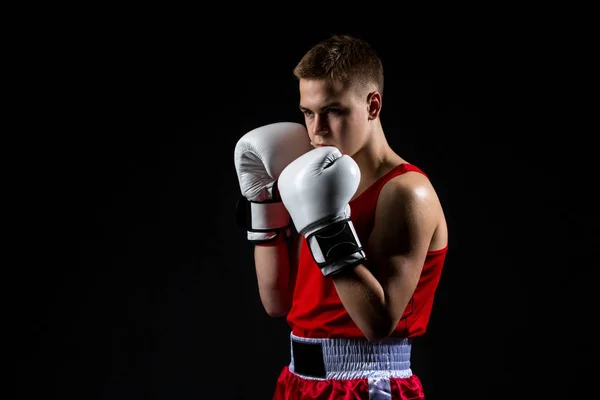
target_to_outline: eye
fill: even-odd
[[[307,116],[311,116],[313,114],[312,111],[308,110],[304,110],[303,113]]]
[[[334,115],[340,114],[340,110],[339,109],[331,108],[332,109],[327,109],[326,113],[327,112],[329,114],[336,114]]]

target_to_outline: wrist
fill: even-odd
[[[257,241],[253,243],[255,246],[260,247],[273,247],[281,245],[287,245],[289,237],[289,233],[288,235],[287,232],[281,232],[277,234],[271,239],[266,241]]]
[[[263,244],[282,238],[284,241],[289,235],[291,227],[291,221],[289,213],[281,201],[277,199],[270,199],[259,201],[249,200],[242,196],[239,200],[236,206],[236,220],[239,227],[247,231],[247,239],[251,242],[257,244]]]
[[[366,257],[360,241],[350,217],[336,219],[327,224],[313,227],[309,232],[305,233],[306,240],[314,260],[326,277],[334,275],[349,268],[352,268],[364,262]]]

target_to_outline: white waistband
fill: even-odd
[[[390,337],[378,342],[371,342],[365,339],[331,338],[326,339],[306,338],[297,336],[292,333],[290,337],[291,342],[311,343],[320,344],[325,370],[325,378],[319,378],[304,376],[296,372],[294,366],[294,355],[293,346],[291,346],[291,361],[288,368],[291,372],[308,379],[345,379],[368,378],[408,378],[413,374],[410,367],[411,339]]]

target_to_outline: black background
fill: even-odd
[[[292,69],[306,49],[331,33],[351,33],[371,41],[383,60],[386,76],[382,122],[390,144],[401,156],[425,170],[437,188],[449,222],[450,248],[427,334],[414,343],[413,369],[423,381],[428,399],[524,399],[545,392],[577,399],[593,362],[588,358],[595,345],[587,341],[591,319],[588,312],[597,233],[594,225],[596,198],[587,173],[592,165],[590,145],[581,134],[577,112],[585,114],[588,104],[575,111],[575,97],[563,95],[579,83],[577,74],[556,67],[557,56],[548,37],[530,46],[534,39],[464,30],[403,29],[388,23],[386,30],[369,25],[326,27],[316,21],[297,26],[281,21],[272,27],[264,20],[235,27],[217,19],[215,28],[207,26],[209,15],[197,24],[158,19],[144,22],[142,16],[118,22],[80,20],[74,29],[57,26],[53,36],[36,36],[36,59],[45,66],[30,76],[47,113],[35,115],[47,127],[37,145],[36,180],[30,211],[35,223],[24,228],[33,240],[29,253],[42,259],[17,270],[21,288],[12,300],[17,339],[17,386],[20,394],[44,392],[49,398],[108,399],[269,399],[281,368],[289,362],[288,328],[284,320],[267,317],[259,301],[250,245],[235,224],[235,204],[240,193],[232,159],[236,140],[248,130],[275,121],[302,121]]]

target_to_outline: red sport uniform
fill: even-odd
[[[373,237],[378,207],[385,210],[380,204],[384,188],[395,178],[412,174],[428,179],[424,172],[408,162],[399,163],[370,184],[361,193],[357,191],[361,172],[353,159],[332,146],[313,148],[307,140],[307,129],[296,123],[276,123],[255,129],[242,137],[236,146],[235,162],[244,202],[238,211],[249,241],[265,251],[277,237],[290,237],[292,223],[301,237],[294,280],[290,309],[272,311],[268,314],[286,315],[290,328],[290,363],[282,369],[275,386],[273,400],[336,399],[425,399],[421,380],[411,371],[411,341],[426,332],[433,304],[434,295],[440,279],[448,247],[446,243],[426,251],[416,285],[391,333],[380,339],[369,338],[352,317],[342,299],[333,279],[358,266],[372,270],[366,251]],[[273,276],[282,275],[285,282],[287,264],[270,262]],[[276,286],[270,281],[261,291],[261,298],[268,311],[271,306],[268,288]],[[259,284],[264,277],[265,259],[256,257]],[[272,253],[269,259],[282,261]]]
[[[363,334],[349,315],[341,301],[331,280],[323,276],[307,246],[307,241],[303,238],[299,256],[299,262],[292,307],[286,318],[291,328],[291,363],[281,371],[273,399],[424,399],[421,381],[410,369],[411,339],[425,333],[432,309],[433,297],[439,282],[448,246],[428,252],[417,287],[392,335],[380,343],[373,343],[366,341]],[[376,204],[382,187],[393,177],[410,172],[425,174],[416,166],[402,163],[385,174],[349,203],[352,214],[352,221],[361,243],[367,244],[373,227]]]

